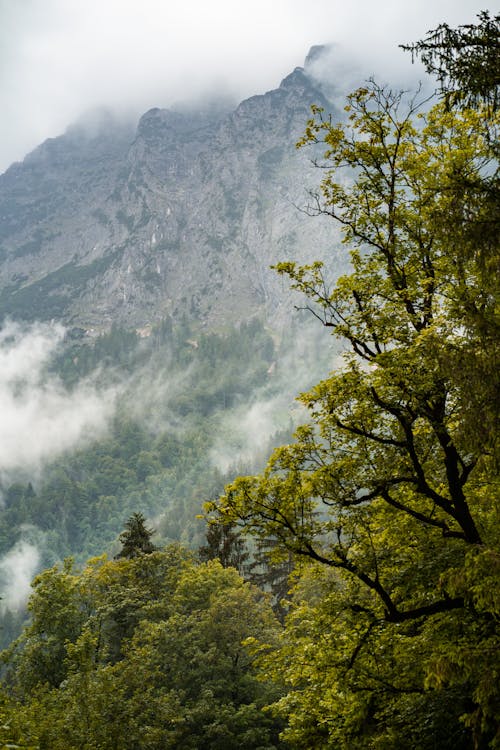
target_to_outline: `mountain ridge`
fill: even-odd
[[[28,320],[56,318],[69,325],[107,329],[115,322],[125,327],[139,327],[183,314],[214,330],[259,314],[280,326],[288,313],[281,311],[290,294],[268,266],[289,257],[303,262],[327,253],[332,244],[331,233],[318,220],[312,245],[308,218],[295,207],[304,203],[308,181],[315,181],[307,155],[296,151],[295,144],[304,129],[312,103],[330,107],[317,83],[299,66],[282,80],[278,88],[245,99],[229,112],[225,108],[175,110],[152,108],[142,115],[133,134],[130,127],[104,119],[90,128],[71,126],[63,136],[45,141],[20,163],[15,163],[0,178],[0,315]]]

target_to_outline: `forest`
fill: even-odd
[[[300,350],[277,343],[262,322],[257,319],[219,334],[199,331],[186,321],[176,325],[167,319],[146,338],[116,327],[92,340],[71,329],[41,375],[56,380],[70,397],[90,377],[94,389],[117,394],[105,433],[83,442],[80,446],[51,458],[35,480],[27,470],[1,476],[0,484],[3,506],[0,515],[0,553],[5,561],[27,550],[39,556],[38,571],[72,556],[81,565],[91,556],[116,552],[119,533],[128,517],[138,509],[154,522],[156,545],[179,541],[192,550],[204,543],[203,502],[222,493],[225,485],[239,473],[260,470],[271,448],[292,437],[293,426],[290,414],[296,379],[288,374],[288,368],[304,375],[311,385],[315,380],[299,361],[304,354],[317,361],[316,372],[331,361],[331,351],[313,338]],[[3,606],[0,610],[0,647],[7,646],[19,633],[26,615],[25,609],[10,606],[9,568],[0,564]],[[68,429],[70,416],[61,427]]]
[[[325,352],[334,340],[342,352],[341,363],[298,397],[302,424],[278,429],[268,463],[215,471],[205,455],[221,408],[242,404],[256,386],[271,394],[275,342],[259,320],[226,335],[202,334],[166,321],[142,345],[134,335],[117,329],[89,344],[78,335],[55,366],[69,386],[107,356],[117,374],[162,349],[160,373],[188,371],[195,357],[200,365],[188,395],[169,401],[169,426],[182,420],[185,430],[162,429],[152,403],[150,430],[118,410],[110,437],[56,463],[38,488],[22,482],[8,486],[0,530],[2,551],[12,543],[12,528],[42,527],[50,513],[62,519],[61,532],[46,545],[45,569],[34,578],[26,622],[8,625],[2,656],[0,747],[45,750],[204,748],[211,750],[291,748],[318,750],[484,750],[500,747],[500,557],[498,471],[498,256],[499,220],[498,133],[500,17],[483,12],[474,23],[453,29],[443,24],[406,50],[422,60],[438,86],[435,96],[393,91],[371,79],[349,96],[341,124],[315,105],[298,148],[320,152],[320,183],[306,210],[340,225],[351,266],[343,276],[332,280],[326,264],[282,262],[276,268],[303,297],[303,306],[323,334]],[[107,540],[119,521],[122,529],[110,550]],[[174,356],[165,362],[163,338]],[[162,513],[169,493],[177,500]]]

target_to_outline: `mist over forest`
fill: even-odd
[[[8,620],[22,621],[32,578],[41,570],[71,555],[80,563],[96,553],[116,553],[118,535],[128,517],[138,509],[154,522],[157,545],[180,541],[193,549],[204,543],[203,503],[221,494],[225,484],[239,474],[261,470],[271,449],[290,437],[303,414],[294,396],[314,382],[321,372],[334,366],[335,342],[322,339],[308,317],[298,315],[290,328],[290,343],[278,342],[257,318],[225,334],[197,332],[186,323],[178,328],[168,321],[145,337],[117,328],[92,340],[80,339],[59,324],[5,324],[0,345],[3,379],[1,386],[5,417],[2,423],[2,462],[0,467],[2,495],[0,576],[3,582],[2,611]],[[14,630],[4,628],[6,646]]]

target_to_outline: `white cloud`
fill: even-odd
[[[20,540],[0,559],[1,605],[1,611],[9,610],[14,611],[19,609],[25,604],[30,592],[30,584],[39,567],[40,561],[40,555],[36,546],[24,540]]]
[[[297,65],[301,65],[310,45],[338,42],[344,60],[358,60],[361,71],[388,73],[410,65],[409,59],[397,47],[398,43],[415,41],[443,20],[453,25],[471,22],[484,4],[475,0],[423,0],[418,3],[403,3],[392,0],[354,0],[349,5],[342,0],[311,0],[307,3],[297,0],[255,0],[251,3],[234,0],[193,0],[183,3],[150,0],[0,0],[0,104],[2,111],[2,140],[0,151],[0,171],[47,137],[57,135],[84,112],[102,105],[137,115],[146,109],[222,90],[242,98],[274,87]]]
[[[55,353],[64,333],[60,325],[36,324],[27,328],[11,322],[6,324],[0,333],[0,400],[1,408],[0,431],[0,478],[6,478],[13,472],[20,469],[35,472],[47,461],[82,442],[103,434],[114,408],[114,390],[100,392],[89,382],[81,384],[69,392],[54,374],[47,374],[46,367]]]
[[[210,459],[213,465],[222,473],[226,473],[232,470],[239,471],[251,471],[255,462],[267,456],[269,442],[278,429],[286,427],[291,417],[291,398],[276,396],[270,399],[257,401],[247,407],[241,407],[231,411],[227,417],[223,420],[210,451]]]
[[[223,417],[214,437],[210,452],[210,460],[219,471],[226,473],[233,470],[239,473],[258,470],[268,459],[270,446],[279,431],[296,428],[298,424],[310,421],[308,413],[296,397],[298,393],[305,390],[342,364],[338,342],[310,316],[304,313],[290,330],[290,341],[286,343],[269,372],[271,393],[265,389],[255,395],[255,401],[234,407]]]

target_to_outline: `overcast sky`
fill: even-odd
[[[0,0],[0,105],[2,128],[0,143],[0,173],[47,137],[56,136],[85,112],[103,106],[136,116],[149,108],[219,91],[242,98],[276,87],[282,78],[302,61],[313,44],[338,43],[343,65],[356,62],[366,75],[380,72],[384,77],[409,65],[408,56],[397,48],[398,43],[415,41],[444,20],[452,26],[474,21],[476,14],[489,6],[474,0],[343,0],[123,0]]]

